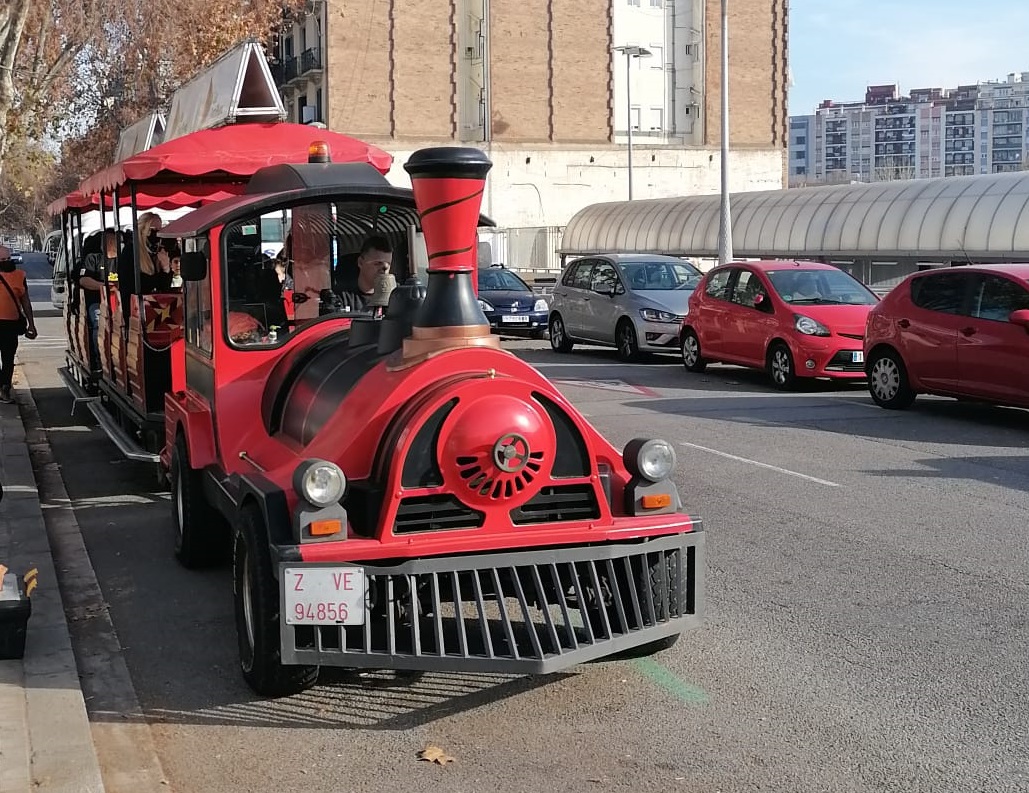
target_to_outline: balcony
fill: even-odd
[[[310,48],[302,52],[300,59],[299,75],[305,75],[311,72],[321,72],[323,68],[322,58],[320,48]]]

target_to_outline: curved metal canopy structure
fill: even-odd
[[[731,195],[733,254],[742,258],[854,258],[983,261],[1012,260],[1029,261],[1029,171],[966,177],[953,177],[741,193]],[[710,195],[596,204],[582,209],[567,224],[559,251],[562,256],[621,252],[703,256],[717,256],[721,197]]]

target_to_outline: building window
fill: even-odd
[[[663,108],[659,107],[651,107],[651,118],[650,131],[661,131],[664,129],[663,124]]]
[[[651,68],[660,70],[664,68],[663,53],[663,45],[651,45],[650,50],[652,54],[651,57],[647,58]]]
[[[663,6],[663,0],[650,0],[650,6],[653,8],[659,8]]]
[[[633,131],[637,131],[640,129],[641,119],[641,108],[638,106],[632,106],[630,113],[630,122]]]
[[[632,6],[639,7],[641,3],[640,4],[640,0],[627,0],[627,5]]]

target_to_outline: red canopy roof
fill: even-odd
[[[99,208],[99,202],[98,196],[87,197],[78,191],[74,191],[66,196],[56,200],[48,205],[47,210],[52,217],[61,214],[66,208],[76,208],[81,209],[89,207]]]
[[[233,181],[232,177],[248,177],[261,168],[278,164],[307,162],[310,143],[324,140],[329,147],[333,162],[367,162],[384,174],[391,168],[393,158],[388,152],[354,138],[313,126],[287,123],[242,123],[201,131],[173,139],[121,161],[85,179],[80,185],[80,191],[88,195],[110,190],[129,181],[172,180],[210,175],[210,181]],[[196,188],[179,185],[176,192],[193,194]],[[147,195],[155,196],[155,185],[140,186]],[[209,187],[202,199],[211,200]],[[227,195],[238,194],[242,189],[230,190]]]

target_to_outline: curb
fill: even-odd
[[[31,393],[31,383],[23,367],[25,385],[17,390],[17,398],[41,501],[46,505],[43,518],[54,560],[61,568],[59,583],[67,619],[66,632],[75,637],[75,654],[78,664],[84,717],[86,700],[92,722],[86,721],[97,772],[103,767],[102,781],[99,787],[75,787],[76,793],[96,790],[105,793],[143,793],[172,790],[164,777],[147,720],[138,701],[116,631],[94,571],[70,500]]]
[[[3,460],[5,495],[1,518],[10,522],[11,556],[9,566],[19,573],[36,567],[40,584],[32,598],[32,615],[29,621],[24,659],[4,662],[5,703],[20,709],[13,726],[5,725],[4,736],[15,744],[14,757],[4,752],[3,791],[38,790],[53,793],[104,793],[104,786],[95,750],[51,549],[49,545],[23,419],[3,417]],[[14,389],[20,409],[24,387]],[[20,741],[14,732],[20,726]]]

